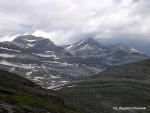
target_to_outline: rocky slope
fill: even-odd
[[[24,36],[20,36],[10,42],[1,42],[0,45],[0,66],[2,69],[6,69],[12,72],[14,72],[30,80],[31,80],[45,88],[51,89],[57,87],[57,88],[74,80],[82,79],[81,78],[85,75],[89,75],[93,74],[97,72],[97,68],[91,67],[87,67],[82,65],[74,64],[67,63],[67,59],[68,57],[72,57],[72,54],[68,52],[63,48],[55,45],[53,42],[48,39],[40,37],[36,37],[31,35],[26,35]]]
[[[116,65],[118,65],[136,61],[147,58],[146,56],[137,51],[133,49],[120,44],[115,45],[106,47],[101,44],[97,41],[90,38],[76,43],[70,46],[66,46],[65,50],[63,47],[57,46],[50,40],[42,37],[37,37],[30,35],[23,35],[25,36],[21,36],[15,37],[17,38],[12,41],[6,42],[0,42],[0,68],[2,69],[6,69],[10,71],[18,74],[32,81],[33,81],[43,87],[49,89],[58,89],[62,87],[62,86],[71,82],[74,81],[80,80],[96,73],[103,70],[109,66]]]
[[[97,41],[91,38],[87,38],[89,39],[82,40],[75,43],[71,45],[69,45],[65,47],[67,51],[68,51],[74,55],[74,59],[73,56],[70,60],[71,64],[72,62],[95,66],[101,66],[118,65],[125,64],[141,60],[147,57],[145,55],[138,51],[133,48],[131,48],[123,44],[118,44],[106,46],[103,45]]]
[[[120,66],[112,67],[94,76],[93,76],[87,80],[79,81],[81,82],[69,84],[60,90],[59,91],[60,95],[66,100],[66,104],[73,106],[84,113],[149,113],[150,111],[150,60],[145,60],[139,62]]]

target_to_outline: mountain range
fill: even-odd
[[[50,89],[54,89],[56,90],[62,87],[62,86],[71,82],[84,79],[89,76],[104,70],[109,67],[112,66],[120,65],[129,63],[134,62],[148,58],[147,56],[138,51],[123,44],[118,44],[106,46],[103,45],[96,40],[89,38],[88,39],[79,41],[73,44],[62,46],[56,46],[51,40],[41,37],[37,37],[30,35],[26,35],[17,37],[12,41],[0,42],[0,68],[8,70],[11,72],[16,73],[36,83],[45,88]]]
[[[150,59],[144,60],[139,62],[118,66],[111,67],[102,72],[89,77],[85,80],[82,80],[65,85],[63,88],[56,91],[52,90],[48,90],[44,89],[32,82],[28,80],[13,73],[7,72],[9,71],[0,70],[0,113],[149,113],[150,111],[150,71],[149,66],[150,68]]]
[[[91,38],[87,38],[86,40],[82,40],[71,45],[66,46],[66,50],[73,54],[75,57],[76,58],[72,57],[73,58],[69,61],[72,63],[74,63],[75,62],[92,66],[100,66],[117,65],[126,64],[132,62],[134,62],[140,60],[147,57],[145,55],[138,51],[133,48],[132,48],[120,43],[118,44],[106,46],[103,45],[97,41]]]

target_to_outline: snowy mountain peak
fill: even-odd
[[[102,47],[103,45],[96,40],[91,38],[89,38],[79,41],[73,45],[78,45],[83,46],[87,45],[95,47]]]
[[[12,50],[16,52],[21,52],[31,54],[33,53],[38,54],[42,54],[42,56],[57,56],[57,55],[61,57],[68,57],[66,56],[71,55],[70,53],[66,51],[63,47],[56,46],[52,41],[46,38],[33,36],[34,35],[22,35],[24,36],[19,36],[14,39],[13,41],[1,42],[0,46],[0,50],[6,51],[7,50],[8,52],[12,52]]]
[[[14,39],[13,42],[22,43],[24,42],[29,43],[37,41],[43,39],[42,37],[36,37],[32,35],[22,35],[24,36],[19,36]]]
[[[79,51],[77,52],[82,51],[95,51],[101,49],[105,48],[104,47],[103,45],[96,40],[91,38],[86,38],[88,39],[81,40],[73,44],[68,46],[66,49],[72,53],[76,52]]]
[[[46,45],[44,44],[54,45],[54,43],[48,39],[42,37],[38,37],[31,35],[25,35],[23,36],[19,36],[13,40],[13,42],[19,45],[26,47],[26,48],[33,47],[38,44],[40,43],[41,44]]]

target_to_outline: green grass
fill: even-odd
[[[55,92],[40,88],[40,87],[32,82],[14,74],[4,71],[0,70],[0,99],[1,103],[7,104],[15,113],[48,113],[46,112],[55,113],[150,113],[150,60],[145,60],[140,62],[129,64],[121,66],[112,67],[104,71],[85,80],[79,82],[73,83],[67,85],[63,88]],[[127,107],[146,107],[146,110],[137,111],[116,111],[111,108],[116,106]],[[67,87],[72,85],[76,85],[73,87]]]
[[[56,96],[54,92],[46,90],[41,88],[37,85],[15,74],[10,73],[5,71],[0,70],[0,100],[4,105],[7,104],[11,109],[15,113],[23,113],[27,112],[32,113],[44,113],[48,112],[53,113],[79,113],[74,109],[64,104],[63,99],[60,99],[62,98]]]

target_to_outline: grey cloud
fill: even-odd
[[[40,30],[46,36],[52,39],[58,43],[63,40],[76,40],[76,38],[88,37],[88,36],[100,38],[108,38],[121,36],[125,36],[137,38],[137,35],[142,37],[142,38],[149,39],[150,29],[150,0],[64,0],[48,0],[14,0],[10,4],[10,0],[0,0],[0,36],[11,34],[16,34],[33,33]]]
[[[120,3],[123,1],[121,0],[114,0],[115,2]]]
[[[141,0],[133,0],[133,2],[139,2]]]

